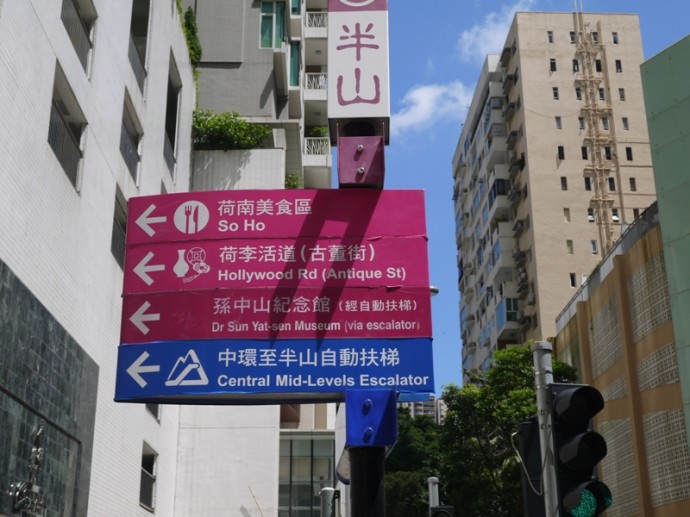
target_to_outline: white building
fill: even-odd
[[[175,0],[63,0],[47,3],[36,0],[0,0],[0,220],[0,480],[0,514],[15,515],[19,510],[4,487],[29,480],[33,428],[45,421],[41,445],[45,453],[36,481],[52,515],[132,516],[309,515],[319,506],[319,487],[333,485],[334,407],[306,405],[218,407],[124,404],[113,403],[120,324],[127,199],[135,196],[214,188],[281,188],[288,174],[296,174],[306,187],[330,187],[331,161],[328,137],[310,129],[326,126],[326,3],[312,0],[284,2],[195,2],[204,54],[200,69],[200,106],[218,111],[236,111],[249,120],[269,124],[274,132],[265,149],[215,161],[213,167],[199,167],[209,156],[192,157],[190,133],[196,88]],[[267,45],[261,38],[269,28],[273,36]]]

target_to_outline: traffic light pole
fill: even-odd
[[[546,341],[539,341],[532,344],[531,349],[533,356],[535,375],[536,399],[537,405],[541,456],[542,462],[542,486],[546,517],[559,517],[559,510],[556,471],[556,464],[554,456],[554,448],[552,436],[553,424],[549,399],[549,384],[553,383],[552,354],[552,344]]]

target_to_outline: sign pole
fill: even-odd
[[[552,436],[553,425],[548,393],[549,385],[553,383],[552,354],[552,345],[547,341],[539,341],[532,344],[531,349],[533,356],[535,375],[536,398],[537,404],[542,471],[542,477],[545,511],[546,517],[559,517],[559,511],[557,497],[557,484],[555,467],[554,450]]]

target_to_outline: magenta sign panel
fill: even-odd
[[[236,339],[373,338],[431,338],[429,279],[423,193],[419,191],[370,190],[221,191],[177,194],[132,198],[129,205],[121,342],[129,344],[180,339]]]

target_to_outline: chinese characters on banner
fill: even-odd
[[[372,120],[390,118],[388,26],[388,0],[329,0],[329,15],[328,27],[329,31],[328,54],[329,71],[328,116],[333,121],[361,118]]]

